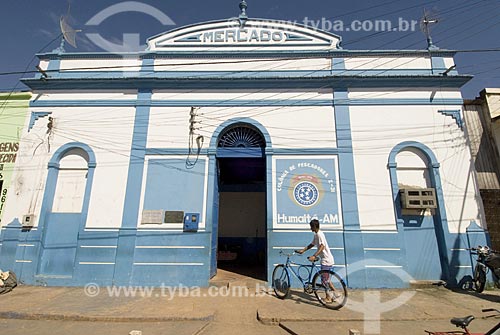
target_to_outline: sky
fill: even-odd
[[[428,26],[434,44],[439,48],[459,51],[455,57],[458,73],[474,75],[473,79],[461,89],[465,99],[475,98],[484,87],[500,87],[500,0],[371,0],[330,1],[324,0],[294,0],[282,1],[246,0],[248,5],[247,13],[250,18],[258,18],[289,21],[313,26],[341,36],[343,48],[349,50],[422,50],[427,48],[426,35],[421,31],[420,23],[424,16],[437,22]],[[59,19],[64,14],[73,28],[83,31],[76,34],[77,49],[66,44],[66,52],[106,52],[111,47],[138,48],[146,44],[146,39],[164,32],[184,26],[208,21],[231,18],[240,15],[239,0],[213,0],[209,1],[191,0],[144,0],[134,1],[98,0],[4,0],[0,9],[0,36],[1,40],[0,65],[0,91],[28,90],[18,79],[32,76],[37,62],[36,53],[52,51],[60,45]],[[123,34],[138,36],[139,42],[129,41]],[[391,22],[391,29],[383,28],[381,22]],[[141,11],[131,11],[126,8],[144,9]],[[493,49],[499,51],[484,51]]]

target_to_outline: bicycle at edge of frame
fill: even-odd
[[[457,328],[461,328],[461,330],[441,331],[434,331],[424,330],[427,335],[500,335],[500,322],[499,322],[487,331],[484,333],[473,333],[468,329],[469,325],[475,318],[472,314],[465,317],[453,318],[450,321],[451,324],[456,326]],[[500,310],[493,308],[482,309],[482,313],[490,313],[490,314],[483,316],[482,319],[494,318],[497,319],[500,317]]]
[[[297,250],[290,254],[286,254],[282,249],[279,254],[287,257],[285,263],[276,265],[273,271],[272,278],[272,286],[276,296],[280,299],[284,299],[288,297],[291,289],[290,279],[291,275],[295,276],[302,284],[305,293],[310,294],[314,293],[318,301],[327,308],[337,310],[343,307],[347,303],[348,292],[344,280],[336,273],[332,270],[320,270],[320,266],[315,263],[319,260],[317,258],[309,264],[302,264],[291,261],[291,256],[298,255]]]

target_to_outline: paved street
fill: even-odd
[[[10,293],[1,297],[0,314],[0,324],[5,334],[27,334],[31,333],[56,335],[63,334],[128,334],[134,330],[142,331],[142,335],[167,334],[201,334],[205,335],[218,334],[317,334],[320,330],[330,334],[348,334],[350,329],[357,329],[363,334],[424,334],[424,329],[435,330],[455,330],[448,320],[452,317],[474,314],[478,318],[471,323],[471,331],[482,332],[494,326],[500,319],[482,319],[481,308],[499,308],[500,290],[486,291],[482,294],[471,292],[456,292],[440,287],[406,290],[350,290],[349,304],[339,311],[328,310],[318,304],[314,297],[296,289],[287,300],[279,300],[260,282],[247,278],[236,278],[229,281],[220,280],[210,288],[176,288],[175,292],[166,288],[159,288],[127,291],[101,287],[98,292],[82,288],[42,287],[20,286]]]

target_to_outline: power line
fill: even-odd
[[[294,61],[298,58],[295,57],[291,59],[290,60],[290,61]],[[309,73],[313,73],[317,71],[321,71],[319,70],[313,70]],[[375,60],[373,59],[371,60],[370,60],[366,63],[369,63]],[[179,64],[172,64],[175,66],[179,66]],[[346,72],[350,70],[353,70],[351,69],[347,70],[343,72]],[[282,93],[283,92],[278,92],[277,95]],[[279,64],[275,67],[279,67],[280,66]],[[277,59],[282,61],[284,59]],[[222,63],[226,63],[228,62],[224,62]],[[241,62],[241,61],[242,60],[238,61]],[[184,64],[181,65],[184,66]],[[304,99],[307,100],[309,99]],[[123,68],[122,66],[121,68]],[[250,92],[249,94],[251,94]]]

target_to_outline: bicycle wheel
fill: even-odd
[[[276,295],[279,299],[284,299],[288,296],[290,289],[290,280],[288,272],[283,264],[279,264],[274,268],[272,278],[272,286],[274,291]]]
[[[343,307],[346,303],[348,294],[346,286],[342,278],[334,272],[330,270],[321,270],[313,277],[313,290],[316,297],[321,304],[327,308],[337,310]]]
[[[484,291],[486,280],[486,274],[483,268],[483,267],[478,264],[477,264],[475,268],[474,275],[474,288],[476,292],[480,293]]]

